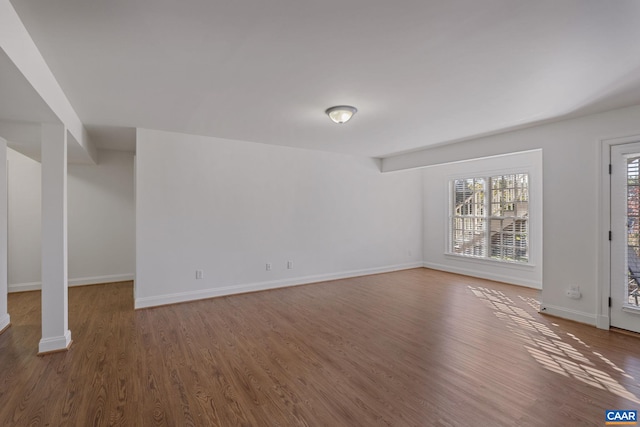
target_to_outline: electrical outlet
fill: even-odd
[[[272,264],[270,263],[266,263],[266,271],[271,271],[272,269]]]
[[[577,287],[572,287],[572,288],[567,290],[566,292],[566,296],[572,299],[580,299],[581,297],[581,293]]]
[[[203,270],[198,269],[195,273],[196,279],[203,279]]]

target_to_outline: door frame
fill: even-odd
[[[600,157],[599,219],[600,218],[598,230],[598,253],[599,265],[598,280],[596,288],[596,326],[601,329],[609,329],[611,320],[609,302],[611,295],[611,247],[609,237],[609,233],[611,229],[611,177],[610,173],[611,155],[611,148],[616,145],[640,142],[640,135],[630,135],[632,136],[602,139],[600,141],[601,148]]]

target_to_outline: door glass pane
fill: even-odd
[[[626,284],[627,290],[625,293],[625,304],[639,307],[640,291],[639,287],[640,283],[640,196],[640,156],[627,159],[627,252],[628,280]]]

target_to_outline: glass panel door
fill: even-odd
[[[612,233],[611,250],[611,326],[633,331],[640,332],[640,180],[640,143],[618,145],[611,148],[612,171],[611,176],[611,229]]]

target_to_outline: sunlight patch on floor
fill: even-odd
[[[515,304],[513,300],[500,291],[481,287],[468,286],[469,290],[486,305],[493,310],[495,316],[504,322],[509,330],[523,342],[524,347],[528,352],[541,366],[550,371],[566,377],[570,377],[596,388],[605,390],[636,403],[640,404],[640,399],[628,390],[608,373],[597,367],[596,362],[604,363],[608,369],[614,370],[613,374],[622,376],[634,381],[636,380],[601,354],[593,351],[581,352],[574,345],[587,350],[591,347],[574,334],[561,331],[554,331],[546,325],[536,321],[533,315]],[[526,298],[519,296],[520,300],[535,310],[539,310],[539,304],[532,298]],[[573,344],[563,340],[562,335],[565,340],[574,340]],[[554,327],[559,328],[559,324],[551,323]]]

